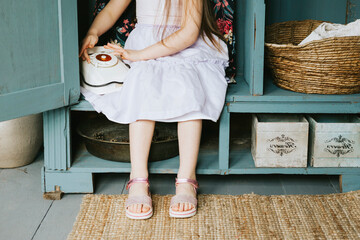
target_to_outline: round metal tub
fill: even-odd
[[[78,124],[77,132],[84,140],[87,150],[93,155],[103,159],[122,162],[130,162],[129,126],[128,124],[120,124],[109,121],[105,116],[100,115],[97,117],[87,119]],[[149,161],[156,161],[165,160],[176,156],[179,154],[177,132],[177,123],[166,123],[156,122],[154,133],[149,154]]]

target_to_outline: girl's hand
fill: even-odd
[[[145,60],[142,55],[142,51],[140,50],[126,50],[123,48],[115,44],[108,43],[107,45],[104,45],[104,48],[113,50],[115,52],[111,52],[115,55],[119,55],[122,59],[131,61],[133,62]]]
[[[90,62],[90,58],[87,52],[88,47],[89,48],[93,48],[96,44],[98,41],[98,36],[94,34],[88,34],[84,39],[82,42],[82,46],[80,52],[79,57],[81,57],[84,62],[86,60],[89,64]]]

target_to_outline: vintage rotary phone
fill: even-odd
[[[94,93],[99,94],[104,94],[109,93],[120,90],[124,81],[124,79],[129,69],[129,67],[120,59],[116,56],[112,54],[112,50],[105,49],[104,47],[99,46],[87,50],[90,58],[91,62],[83,61],[81,63],[81,71],[83,78],[81,82],[82,86],[86,89]]]

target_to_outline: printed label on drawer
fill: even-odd
[[[281,156],[288,154],[296,150],[297,147],[296,142],[293,138],[287,136],[283,134],[279,137],[280,136],[270,139],[267,140],[268,144],[268,146],[267,150],[272,152]]]
[[[324,151],[336,156],[337,157],[341,157],[350,153],[354,152],[354,147],[356,143],[356,142],[341,135],[337,136],[339,137],[335,137],[327,140],[326,139],[324,144],[325,146]]]

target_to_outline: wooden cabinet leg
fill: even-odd
[[[76,172],[52,171],[46,172],[46,169],[43,174],[43,182],[44,186],[43,187],[44,197],[60,199],[63,193],[94,193],[93,180],[93,174],[88,172]]]
[[[47,192],[43,193],[43,198],[47,200],[61,200],[62,197],[64,193],[61,191],[59,186],[55,186],[55,191],[49,192]]]
[[[70,156],[71,158],[70,149],[70,107],[64,107],[54,110],[48,111],[43,114],[44,124],[44,165],[47,170],[61,170],[66,171],[70,166]]]
[[[228,108],[229,107],[225,106],[222,113],[220,118],[219,137],[219,168],[221,172],[221,174],[228,174],[229,164],[229,158],[230,138],[230,112],[228,112]]]
[[[340,191],[342,192],[346,192],[360,190],[360,175],[350,174],[343,174],[345,175],[340,175],[339,178]]]

